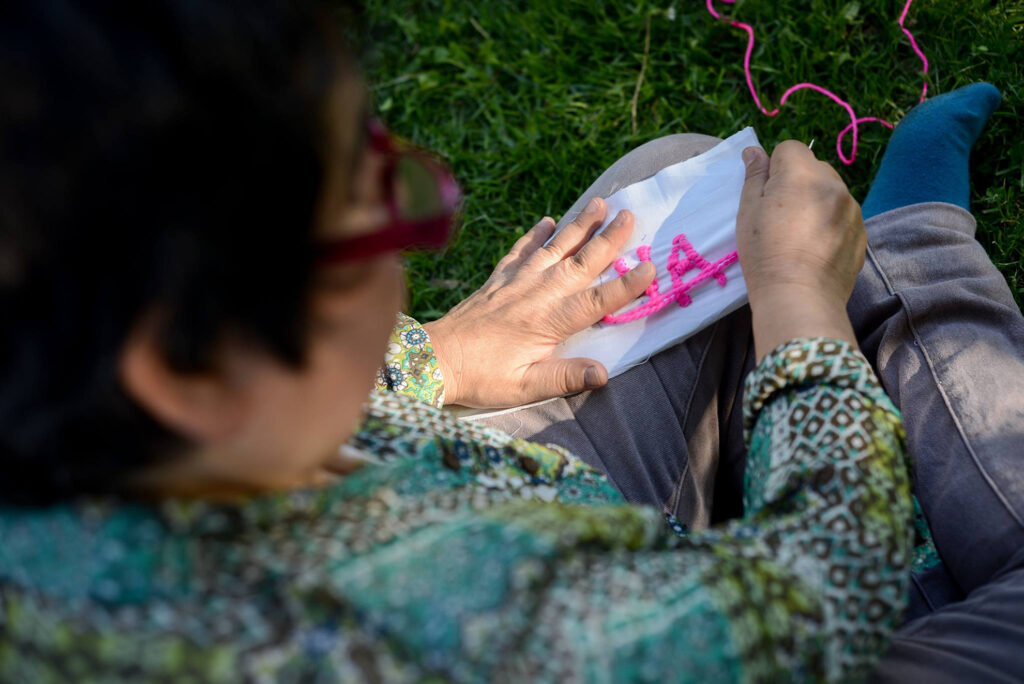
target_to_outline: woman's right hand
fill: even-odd
[[[747,169],[737,220],[738,251],[752,310],[756,353],[759,360],[778,345],[798,337],[831,337],[857,343],[845,308],[865,258],[866,237],[860,208],[835,170],[829,164],[817,160],[807,146],[791,139],[776,146],[770,159],[761,148],[749,147],[742,153]]]

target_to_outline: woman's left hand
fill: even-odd
[[[550,358],[556,345],[639,297],[655,277],[655,267],[646,261],[621,277],[591,288],[593,280],[610,265],[633,231],[634,219],[629,211],[621,211],[603,232],[594,234],[605,220],[607,208],[603,200],[595,197],[583,212],[545,245],[555,228],[555,221],[546,217],[515,243],[482,287],[440,319],[424,326],[431,338],[445,380],[445,403],[481,408],[509,407],[598,387],[608,382],[607,370],[596,360]]]

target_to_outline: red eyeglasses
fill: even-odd
[[[389,220],[381,229],[371,233],[325,242],[317,246],[317,264],[334,264],[369,258],[382,253],[416,249],[435,249],[444,247],[450,238],[454,217],[462,197],[459,186],[447,168],[424,152],[399,142],[389,134],[380,122],[372,119],[367,122],[370,149],[386,157],[382,177],[384,197],[389,211]]]

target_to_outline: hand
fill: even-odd
[[[550,354],[560,342],[641,296],[656,275],[654,266],[644,262],[625,275],[593,288],[589,285],[612,262],[633,231],[634,219],[630,212],[622,210],[603,232],[593,235],[606,218],[606,203],[595,197],[585,210],[544,246],[556,227],[553,219],[545,218],[515,243],[482,287],[441,318],[424,326],[430,336],[445,380],[445,402],[480,408],[507,407],[599,387],[607,382],[607,369],[592,359],[554,359]]]
[[[759,359],[778,345],[797,337],[824,336],[856,341],[845,307],[864,262],[866,239],[860,208],[835,170],[825,162],[818,161],[807,147],[798,141],[785,141],[776,147],[770,159],[762,149],[752,147],[743,151],[747,170],[737,220],[737,238],[739,258],[747,285],[754,322],[755,345]]]

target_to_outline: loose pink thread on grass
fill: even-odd
[[[657,277],[644,293],[649,297],[646,302],[622,314],[604,316],[603,322],[613,324],[631,322],[658,312],[673,302],[677,302],[680,306],[687,306],[693,301],[688,292],[705,281],[713,278],[723,287],[727,281],[723,269],[737,261],[739,256],[735,250],[715,262],[709,262],[695,250],[682,232],[674,237],[667,265],[671,278],[672,285],[666,293],[660,293]],[[636,251],[639,262],[651,261],[649,245],[640,245]],[[620,257],[614,263],[614,268],[620,276],[627,272],[629,268],[624,259]],[[695,268],[699,271],[695,277],[687,281],[682,280],[685,274]],[[681,253],[686,258],[680,258]]]
[[[785,90],[779,102],[781,108],[792,93],[805,89],[811,89],[829,98],[845,109],[851,122],[841,130],[836,139],[837,154],[843,163],[848,165],[852,164],[856,157],[859,135],[858,128],[861,123],[876,122],[892,130],[893,124],[878,117],[858,117],[850,104],[828,89],[812,83],[805,82],[796,84]],[[747,86],[756,105],[763,114],[774,118],[779,112],[779,107],[769,111],[761,102],[753,83],[750,63],[755,41],[754,29],[751,25],[724,17],[713,7],[714,0],[706,0],[706,8],[714,18],[746,31],[748,38],[743,63]],[[905,27],[905,21],[913,0],[907,0],[898,19],[898,24],[908,39],[914,52],[922,62],[924,77],[928,74],[929,64],[927,59],[910,30]],[[843,139],[852,129],[852,144],[848,158],[842,148]],[[925,100],[927,92],[927,81],[924,79],[919,103]],[[728,4],[733,4],[736,0],[721,0]]]

